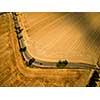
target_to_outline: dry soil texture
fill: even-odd
[[[82,20],[86,20],[82,17],[76,18],[80,15],[81,17],[81,14],[74,14],[70,15],[69,13],[19,13],[19,15],[18,15],[20,23],[24,29],[23,33],[25,41],[25,42],[28,47],[29,52],[34,56],[38,57],[45,60],[56,60],[66,58],[73,61],[78,59],[78,61],[82,60],[83,61],[92,61],[91,63],[95,62],[94,58],[98,56],[99,46],[98,48],[99,39],[97,36],[99,36],[99,31],[97,35],[94,34],[97,34],[97,30],[95,33],[92,31],[92,33],[91,34],[87,34],[91,29],[91,27],[93,27],[92,29],[96,29],[97,28],[93,23],[97,22],[94,18],[91,17],[95,15],[94,14],[90,15],[89,14],[85,14],[85,16],[89,16],[88,21],[92,19],[91,24],[87,25],[82,25],[84,24]],[[66,69],[33,69],[26,67],[19,51],[19,46],[14,27],[14,25],[11,13],[6,13],[8,14],[4,14],[0,15],[0,86],[85,86],[88,82],[93,71],[92,70],[78,69],[72,69],[74,70]],[[91,40],[91,35],[93,35],[97,39],[93,39],[90,44],[90,40]],[[96,19],[100,19],[97,16]],[[96,44],[96,42],[98,38],[98,42]],[[95,24],[98,25],[99,28],[99,24]],[[97,15],[99,16],[98,12]],[[87,27],[89,26],[90,28]],[[78,55],[81,54],[83,55]]]
[[[36,58],[47,61],[58,61],[59,59],[64,60],[62,59],[67,59],[68,61],[75,62],[81,62],[93,64],[96,64],[97,60],[100,55],[100,45],[99,47],[100,41],[100,28],[99,30],[100,24],[100,13],[51,13],[42,13],[44,12],[39,13],[35,12],[36,13],[20,13],[19,16],[21,23],[23,23],[24,30],[23,34],[25,39],[26,46],[28,47],[28,50],[32,56],[33,55]]]

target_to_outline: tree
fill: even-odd
[[[20,39],[24,37],[21,35],[17,35],[18,39]]]
[[[59,68],[64,68],[68,63],[68,61],[66,60],[63,61],[59,60],[56,65],[58,69]]]
[[[12,12],[12,14],[17,16],[16,12]]]
[[[24,48],[20,48],[20,52],[25,52],[26,51],[26,47],[22,47]]]
[[[33,58],[32,57],[29,61],[29,65],[33,65],[31,64],[36,60]]]
[[[19,34],[24,30],[22,29],[16,29],[15,33],[16,32],[18,34]]]

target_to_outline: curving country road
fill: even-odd
[[[71,86],[85,86],[90,82],[90,78],[93,76],[94,70],[89,69],[87,70],[86,70],[82,67],[84,69],[73,69],[75,68],[77,64],[75,62],[75,65],[71,64],[71,62],[70,62],[70,66],[65,66],[69,68],[65,69],[53,69],[56,68],[55,66],[48,70],[46,66],[44,67],[36,68],[30,68],[25,65],[25,62],[29,60],[32,56],[28,54],[28,50],[24,51],[26,52],[19,52],[20,47],[18,41],[18,39],[15,33],[15,26],[14,22],[12,18],[12,14],[10,13],[6,13],[8,14],[2,14],[0,17],[0,49],[0,62],[1,60],[0,67],[0,86],[11,86],[9,87],[14,86],[35,86]],[[52,62],[42,61],[43,64],[48,65],[50,64],[49,68],[56,62]],[[38,60],[35,60],[34,64],[37,64],[41,66],[41,61],[37,59]],[[25,59],[22,59],[21,55],[23,55],[20,53],[23,53],[26,61],[22,61]],[[26,45],[24,41],[22,40],[24,44],[23,44],[20,46]],[[18,37],[21,38],[21,34],[19,34]],[[71,65],[72,69],[69,69]],[[72,60],[68,60],[70,61]],[[82,65],[82,63],[80,64]],[[39,67],[38,65],[37,67]],[[79,66],[78,68],[80,68]],[[19,19],[19,16],[18,17]]]
[[[95,66],[97,65],[93,65],[84,63],[78,63],[70,62],[64,67],[67,69],[89,69],[100,70],[100,69]],[[22,36],[21,38],[22,35],[20,29],[21,31],[20,26],[17,18],[17,14],[16,13],[12,13],[13,18],[15,26],[16,31],[18,38],[19,45],[21,49],[22,49],[26,47],[24,43]],[[31,65],[38,67],[36,68],[58,68],[56,66],[57,62],[48,62],[40,60],[34,58],[36,60],[34,61],[33,62],[32,60]],[[22,55],[25,61],[29,63],[30,59],[32,59],[33,57],[28,53],[27,49],[23,52],[21,52]]]

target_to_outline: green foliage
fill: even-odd
[[[65,68],[65,67],[68,63],[68,61],[66,60],[63,61],[59,60],[57,64],[56,63],[57,68]]]
[[[20,52],[25,52],[26,51],[26,47],[22,47],[24,48],[20,48]]]

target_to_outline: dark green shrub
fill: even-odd
[[[68,61],[66,60],[63,61],[59,60],[57,64],[56,63],[57,68],[65,68],[65,67],[68,63]]]

